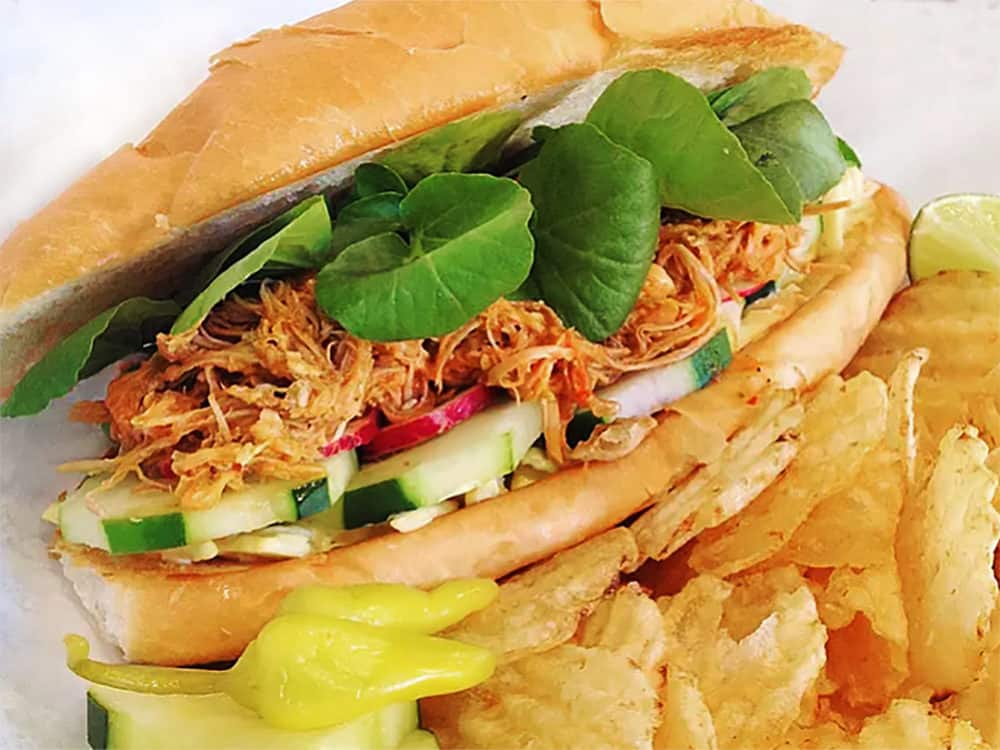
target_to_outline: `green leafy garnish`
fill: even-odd
[[[342,209],[336,218],[333,230],[331,244],[331,251],[334,256],[350,245],[370,237],[387,232],[401,231],[400,204],[404,195],[394,192],[383,192],[366,196],[348,204]]]
[[[770,166],[763,171],[771,179],[775,162],[795,180],[806,203],[817,199],[838,182],[846,167],[837,144],[837,139],[819,110],[810,101],[798,100],[784,103],[746,121],[732,130],[757,165],[764,159]]]
[[[800,213],[786,205],[775,189],[749,159],[739,140],[720,121],[702,92],[678,76],[658,69],[626,73],[613,82],[598,99],[586,119],[612,140],[650,161],[657,177],[662,205],[685,210],[696,215],[721,219],[752,220],[778,224],[797,223]]]
[[[855,150],[843,139],[839,137],[837,139],[837,145],[841,155],[847,165],[851,167],[861,168],[862,164]]]
[[[404,196],[408,189],[406,184],[400,175],[393,169],[383,164],[375,163],[366,163],[361,165],[355,170],[354,177],[353,198],[363,198],[382,193],[397,193]]]
[[[501,297],[521,286],[532,267],[534,241],[527,226],[533,210],[528,192],[512,180],[485,175],[437,174],[422,180],[400,203],[400,216],[408,239],[390,231],[350,245],[320,272],[315,290],[319,306],[354,335],[373,341],[392,341],[442,335],[456,329]]]
[[[29,370],[0,409],[0,416],[9,417],[27,416],[42,411],[53,400],[66,394],[82,379],[89,377],[119,359],[140,350],[142,346],[155,338],[155,334],[167,327],[179,310],[178,304],[169,300],[161,301],[144,298],[131,298],[103,312],[60,342]]]
[[[654,257],[659,227],[660,206],[657,184],[651,163],[612,141],[591,124],[569,125],[547,135],[540,155],[522,170],[521,181],[530,191],[536,212],[532,225],[536,240],[535,262],[531,277],[545,302],[553,308],[567,325],[574,327],[590,340],[599,341],[617,331],[632,310]]]
[[[756,74],[738,84],[709,94],[708,99],[717,115],[730,128],[786,102],[798,100],[808,100],[812,92],[811,81],[802,69],[788,67],[775,67]]]
[[[482,170],[494,164],[499,158],[504,145],[520,123],[521,117],[517,111],[511,110],[474,115],[436,128],[418,136],[380,157],[378,162],[392,169],[409,185],[414,185],[427,176],[445,172],[472,172]]]
[[[307,269],[320,267],[326,258],[331,242],[331,228],[329,214],[323,196],[316,196],[305,201],[265,228],[280,226],[279,230],[263,239],[257,247],[250,250],[215,276],[187,306],[171,327],[172,334],[182,333],[198,325],[210,311],[232,291],[263,270]],[[249,239],[263,236],[263,229],[238,245],[244,250],[248,248]]]

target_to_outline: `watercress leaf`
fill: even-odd
[[[348,246],[367,238],[387,232],[401,231],[400,205],[403,195],[395,192],[381,192],[361,198],[345,206],[338,215],[334,224],[330,249],[332,255],[336,255]]]
[[[846,164],[850,167],[861,168],[862,164],[856,152],[843,138],[837,137],[837,142],[838,148]]]
[[[542,296],[567,325],[574,327],[590,340],[599,341],[617,331],[632,310],[654,257],[659,227],[660,205],[656,178],[650,162],[613,142],[591,124],[569,125],[548,136],[538,158],[522,169],[521,182],[530,190],[536,213],[532,224],[536,240],[535,262],[531,276]]]
[[[307,200],[305,207],[297,211],[293,218],[275,233],[266,238],[256,247],[229,265],[205,286],[186,307],[174,323],[171,332],[175,334],[184,332],[198,325],[207,314],[231,292],[255,275],[267,270],[306,269],[320,267],[326,258],[331,244],[331,225],[326,203],[321,195]]]
[[[527,279],[515,290],[505,295],[508,300],[515,301],[538,301],[542,299],[541,291],[536,281],[533,276],[529,275]]]
[[[768,153],[780,162],[794,177],[806,202],[817,199],[838,182],[847,166],[841,155],[836,138],[820,111],[810,101],[798,100],[779,105],[733,128],[733,132],[748,151],[756,153]]]
[[[744,145],[748,155],[753,163],[769,181],[784,203],[796,221],[800,221],[804,199],[802,191],[796,178],[791,172],[777,157],[774,153],[757,143],[749,143]]]
[[[155,333],[166,328],[181,309],[173,300],[153,300],[146,298],[131,298],[103,312],[61,341],[27,372],[0,409],[0,416],[11,417],[24,416],[40,412],[53,400],[67,394],[79,380],[89,377],[110,364],[136,351],[155,337]]]
[[[308,221],[302,232],[294,233],[283,241],[291,248],[295,240],[302,237],[307,231],[313,232],[317,245],[321,245],[322,236],[330,230],[323,228],[320,210],[315,205],[324,198],[317,196],[299,203],[275,219],[241,238],[214,256],[204,265],[191,284],[175,298],[180,305],[187,306],[224,270],[285,228],[311,208],[314,213],[310,218],[317,220],[317,225],[313,225],[312,221]],[[322,264],[322,252],[317,252],[316,257],[308,267],[317,267]],[[297,251],[290,248],[288,255],[294,258],[297,252],[299,258],[304,258],[305,254],[300,247]],[[304,267],[296,263],[293,267]]]
[[[702,92],[678,76],[658,69],[626,73],[613,82],[598,99],[586,118],[612,140],[651,162],[657,177],[662,205],[684,210],[695,215],[720,219],[749,220],[780,224],[796,223],[795,217],[766,178],[751,162],[740,142],[718,119]]]
[[[549,137],[558,131],[558,128],[554,128],[545,124],[536,126],[532,129],[531,136],[533,143],[543,144]]]
[[[528,192],[512,180],[485,175],[437,174],[422,180],[400,203],[400,214],[410,242],[391,232],[370,237],[346,248],[320,271],[315,289],[319,306],[354,335],[374,341],[392,341],[442,335],[458,328],[502,296],[520,287],[532,267],[534,241],[527,226],[533,210]]]
[[[425,177],[442,172],[472,172],[484,169],[498,160],[503,146],[521,122],[521,116],[516,110],[478,114],[438,127],[418,136],[380,157],[378,162],[397,172],[407,184],[412,186]]]
[[[812,91],[811,81],[802,69],[787,67],[775,67],[758,73],[738,84],[709,94],[708,98],[714,110],[724,124],[731,127],[767,111],[780,104],[790,101],[810,99]]]
[[[401,196],[407,192],[408,188],[400,175],[387,165],[372,162],[360,165],[355,171],[353,192],[355,198],[363,198],[383,193],[397,193]]]

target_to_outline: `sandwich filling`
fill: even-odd
[[[61,468],[89,477],[48,512],[66,540],[122,554],[155,552],[176,560],[294,557],[384,533],[411,531],[463,506],[524,486],[571,463],[616,459],[630,452],[656,424],[654,414],[716,377],[742,345],[793,312],[797,282],[828,254],[835,263],[848,226],[863,219],[870,192],[854,155],[808,100],[812,88],[802,71],[777,68],[710,95],[663,71],[627,72],[600,96],[584,123],[536,130],[528,151],[501,156],[501,148],[520,123],[510,112],[481,114],[430,132],[359,168],[351,195],[310,199],[222,252],[176,301],[128,300],[77,331],[31,371],[2,409],[15,416],[44,407],[68,376],[56,368],[74,362],[73,378],[95,372],[123,354],[122,334],[143,353],[124,361],[102,400],[76,403],[71,417],[104,427],[113,444],[104,458],[78,460]]]

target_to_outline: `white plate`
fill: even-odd
[[[0,46],[0,68],[5,72],[0,103],[5,114],[0,205],[0,233],[64,187],[84,167],[121,142],[135,139],[204,74],[204,59],[223,44],[257,28],[308,15],[331,3],[314,0],[287,0],[279,5],[265,0],[181,0],[153,10],[153,3],[117,4],[102,14],[90,12],[95,5],[36,0],[5,6],[13,15]],[[1000,149],[995,134],[1000,123],[1000,47],[1000,13],[995,2],[914,0],[773,0],[768,4],[786,15],[825,30],[850,46],[843,70],[822,97],[824,112],[861,155],[868,173],[900,188],[915,207],[935,194],[959,191],[1000,191]],[[83,746],[83,686],[64,669],[61,636],[69,631],[93,635],[45,548],[50,532],[38,518],[46,505],[75,481],[53,470],[62,460],[99,455],[103,439],[93,428],[67,423],[65,400],[37,418],[0,421],[0,747],[28,750]],[[97,382],[86,384],[91,396],[100,392]]]

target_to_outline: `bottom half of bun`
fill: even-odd
[[[739,353],[732,366],[716,381],[660,415],[659,424],[633,452],[616,461],[576,465],[529,486],[447,515],[412,533],[387,535],[305,558],[269,563],[241,564],[218,562],[178,565],[150,557],[113,557],[101,551],[55,542],[52,548],[81,599],[107,636],[133,661],[175,665],[204,663],[235,658],[271,616],[288,590],[309,583],[340,584],[380,581],[430,586],[447,579],[474,576],[501,577],[616,525],[651,503],[652,497],[710,459],[733,434],[754,419],[758,392],[775,385],[803,390],[847,365],[879,318],[904,277],[908,211],[896,192],[883,187],[875,197],[875,216],[848,236],[849,264],[792,315]]]

